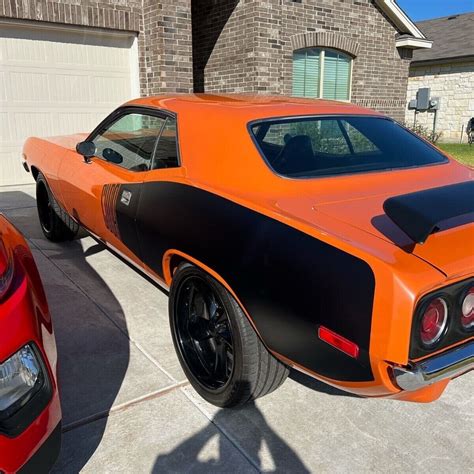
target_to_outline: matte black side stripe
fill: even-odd
[[[369,347],[375,279],[370,266],[362,260],[285,224],[219,196],[195,187],[169,182],[154,182],[121,187],[141,195],[136,213],[137,240],[128,228],[133,222],[118,217],[118,227],[124,243],[158,274],[162,275],[162,259],[165,252],[171,248],[187,253],[212,268],[227,281],[247,309],[264,341],[271,349],[305,367],[327,377],[347,381],[367,381],[373,379],[368,352]],[[360,350],[358,359],[354,359],[318,339],[317,329],[321,324],[358,345]]]

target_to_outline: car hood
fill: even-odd
[[[400,248],[423,260],[450,278],[474,273],[474,224],[472,215],[449,220],[441,226],[438,232],[431,234],[423,244],[417,244],[384,213],[383,204],[388,198],[414,192],[466,181],[472,179],[472,171],[455,163],[450,164],[420,169],[356,177],[352,176],[328,184],[329,179],[317,185],[305,186],[306,202],[305,206],[297,206],[288,202],[279,204],[294,215],[299,214],[306,222],[310,221],[317,226],[331,232],[330,223],[334,222],[334,229],[342,224],[353,227]]]

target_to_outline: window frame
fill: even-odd
[[[147,170],[138,171],[134,171],[111,162],[99,156],[93,156],[96,158],[126,171],[133,173],[143,173],[153,171],[159,171],[165,169],[175,169],[183,167],[180,154],[178,123],[178,115],[175,113],[165,109],[158,109],[154,107],[130,105],[126,105],[118,108],[108,115],[103,121],[99,123],[87,137],[85,141],[92,141],[101,133],[105,131],[122,117],[132,114],[138,114],[151,116],[164,119],[165,121],[162,126],[155,142],[152,156]],[[158,143],[164,128],[167,118],[173,118],[176,122],[176,140],[177,158],[178,166],[171,168],[153,169],[151,166],[155,159],[155,155]]]
[[[279,178],[292,181],[330,179],[337,179],[342,177],[362,175],[363,174],[387,172],[387,170],[374,170],[333,175],[329,174],[325,175],[311,176],[290,176],[284,175],[276,171],[268,160],[257,139],[257,134],[252,133],[252,128],[269,122],[276,122],[301,119],[304,120],[327,118],[362,117],[367,117],[389,121],[395,123],[416,138],[426,144],[441,155],[445,159],[440,162],[395,169],[392,171],[405,171],[411,169],[434,166],[439,166],[447,164],[450,160],[446,154],[427,140],[421,137],[405,126],[392,118],[374,113],[368,114],[337,114],[317,114],[281,116],[261,118],[247,122],[246,129],[259,155],[272,174]]]
[[[152,156],[150,162],[150,166],[148,171],[153,171],[163,169],[173,169],[181,167],[181,163],[179,153],[178,127],[177,117],[170,115],[168,115],[165,119],[155,143]],[[162,168],[156,168],[154,167],[156,160],[156,154],[159,147],[161,138],[166,127],[166,125],[169,119],[175,120],[175,138],[176,142],[177,162],[177,166]]]
[[[348,53],[344,51],[329,47],[313,46],[307,46],[307,47],[295,49],[292,53],[292,70],[293,72],[294,56],[295,52],[308,50],[311,49],[319,49],[319,72],[318,95],[317,97],[301,96],[297,96],[293,95],[293,89],[292,92],[292,97],[313,99],[332,100],[343,102],[350,102],[352,95],[352,85],[353,69],[354,57]],[[330,99],[324,98],[324,80],[325,58],[325,51],[329,51],[346,56],[350,61],[348,83],[348,99]],[[292,80],[293,82],[293,75]]]

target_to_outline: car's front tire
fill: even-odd
[[[36,180],[36,198],[38,215],[42,231],[46,238],[51,241],[56,242],[71,240],[74,238],[77,232],[68,227],[61,219],[55,211],[56,204],[43,174],[39,173]]]
[[[188,263],[180,264],[174,275],[170,291],[169,306],[170,323],[174,344],[182,367],[192,385],[201,396],[209,402],[220,407],[231,407],[240,405],[272,392],[284,382],[289,372],[288,368],[268,352],[240,307],[231,294],[217,281],[201,269]]]

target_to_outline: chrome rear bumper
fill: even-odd
[[[408,368],[394,367],[393,372],[397,385],[402,389],[408,391],[414,391],[442,380],[455,377],[474,369],[474,340],[446,352],[417,363]]]

